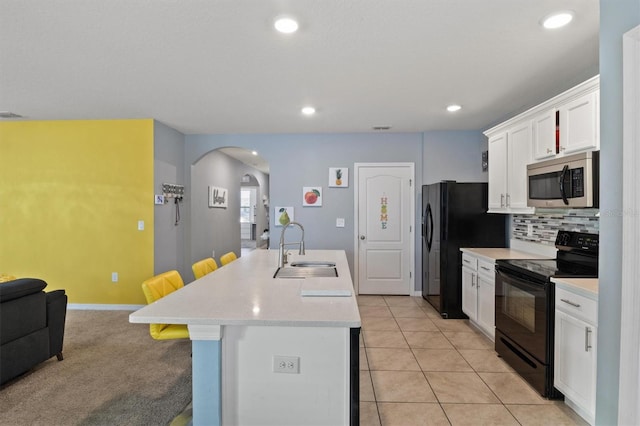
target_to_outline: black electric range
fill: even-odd
[[[598,274],[598,256],[599,236],[594,234],[566,231],[559,231],[555,242],[557,250],[556,259],[534,259],[502,260],[496,261],[496,278],[495,315],[496,333],[495,348],[499,355],[526,380],[546,398],[561,398],[562,394],[553,387],[553,372],[555,288],[550,278],[596,278]]]

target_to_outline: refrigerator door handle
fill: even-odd
[[[429,203],[427,206],[427,217],[429,221],[429,225],[428,230],[430,230],[430,235],[428,231],[427,240],[427,248],[430,253],[433,239],[433,215],[432,211],[431,206]]]

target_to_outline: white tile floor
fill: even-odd
[[[397,425],[587,425],[584,421],[561,402],[543,399],[505,363],[496,355],[491,341],[471,326],[467,320],[445,320],[421,297],[395,296],[358,296],[362,327],[360,359],[360,422],[362,426],[377,425],[385,426]]]

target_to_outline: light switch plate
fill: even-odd
[[[144,222],[143,220],[139,220],[138,223],[138,229],[139,231],[143,231],[144,229]]]
[[[337,218],[336,221],[336,227],[340,227],[341,228],[345,227],[345,219],[343,218]]]

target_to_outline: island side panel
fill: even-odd
[[[249,426],[286,425],[349,425],[350,409],[350,328],[319,327],[226,326],[222,346],[222,419],[224,425],[240,424]],[[300,374],[278,373],[273,372],[273,356],[299,357]]]

